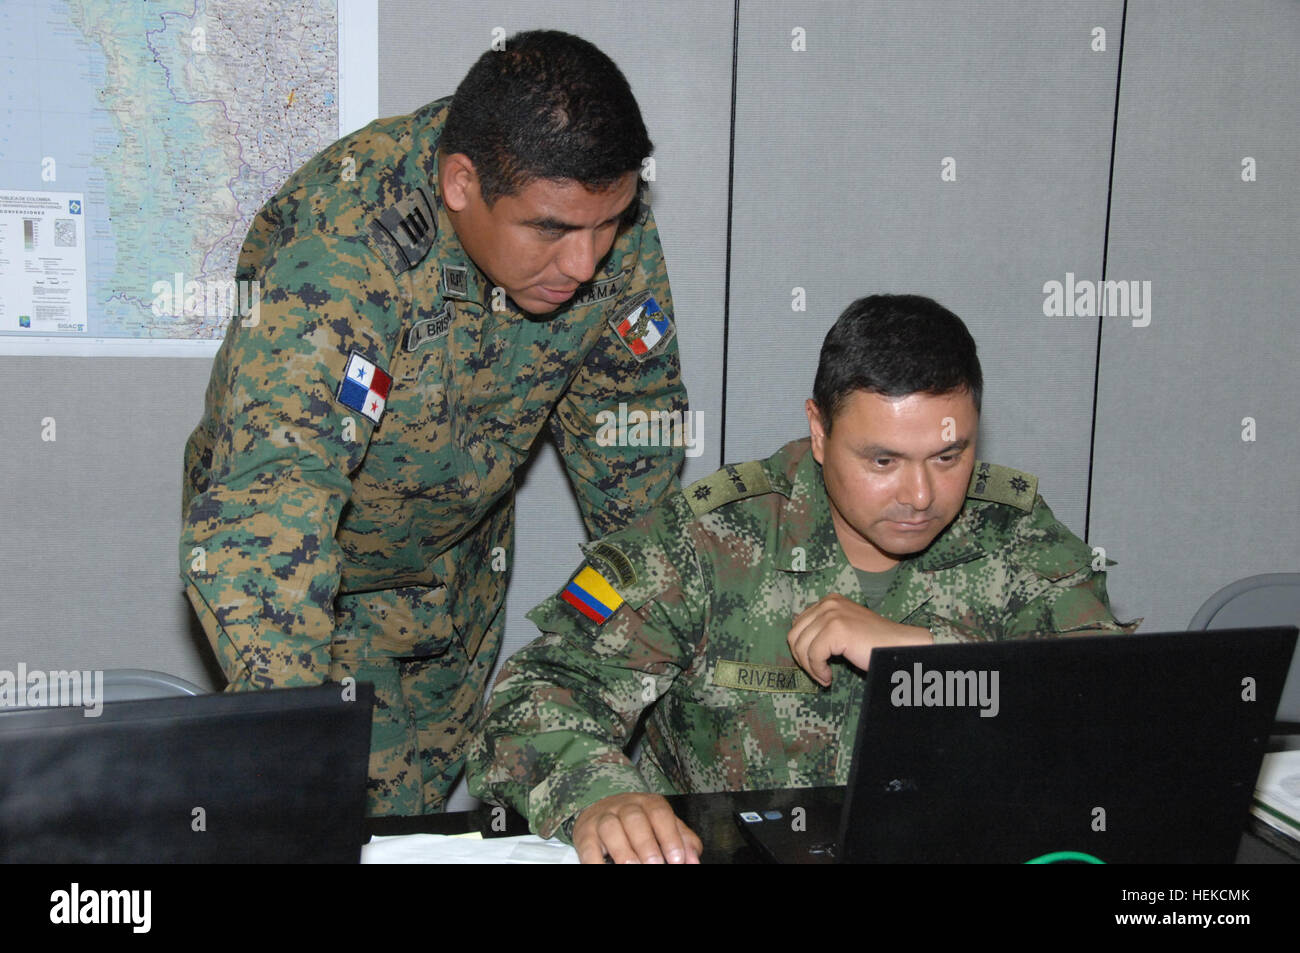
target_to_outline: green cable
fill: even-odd
[[[1027,864],[1047,864],[1068,861],[1078,861],[1090,864],[1104,864],[1105,862],[1090,854],[1076,851],[1058,851],[1045,854],[1025,862]]]

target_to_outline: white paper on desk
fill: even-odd
[[[468,839],[454,836],[430,834],[415,834],[374,838],[362,848],[361,864],[439,863],[444,864],[538,864],[577,864],[579,859],[573,848],[556,839],[545,840],[535,835],[488,839]]]
[[[1262,820],[1294,838],[1300,838],[1300,749],[1266,754],[1254,793],[1253,813]]]

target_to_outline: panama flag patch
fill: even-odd
[[[337,400],[344,405],[360,412],[374,423],[378,423],[382,415],[391,384],[391,377],[383,370],[353,350],[349,358],[344,379],[340,383],[337,394]]]
[[[599,572],[589,566],[585,566],[566,587],[559,597],[598,624],[604,623],[623,603],[623,599],[604,578]]]
[[[629,308],[610,321],[610,325],[635,357],[642,360],[661,344],[671,339],[673,332],[672,322],[648,291],[634,299]]]

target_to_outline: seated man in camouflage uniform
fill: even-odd
[[[629,412],[683,414],[686,409],[666,266],[638,173],[651,147],[635,98],[620,70],[594,46],[566,33],[539,31],[516,35],[478,60],[452,98],[436,101],[409,115],[377,120],[310,159],[259,212],[240,251],[238,277],[260,283],[260,314],[231,323],[212,370],[203,417],[186,447],[180,558],[187,593],[233,691],[357,680],[375,684],[376,704],[370,756],[369,809],[372,814],[418,814],[440,810],[463,765],[465,747],[499,648],[512,543],[514,478],[544,427],[557,441],[591,536],[619,530],[674,488],[683,448],[607,446],[589,438],[601,413],[625,405]]]
[[[529,614],[545,635],[511,658],[496,685],[482,735],[474,741],[469,770],[471,792],[520,810],[539,834],[570,836],[583,861],[687,862],[697,858],[701,843],[675,816],[659,794],[846,784],[867,668],[873,646],[1130,631],[1114,619],[1091,549],[1054,518],[1031,476],[974,459],[983,380],[973,340],[961,320],[928,298],[878,295],[851,304],[826,337],[807,414],[812,437],[789,444],[765,461],[730,466],[669,498],[630,528],[584,548],[587,560],[564,590]],[[633,729],[650,707],[639,766],[623,754]]]

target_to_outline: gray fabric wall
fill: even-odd
[[[1033,472],[1058,516],[1083,533],[1096,349],[1096,322],[1045,319],[1041,310],[1044,276],[1100,272],[1122,3],[979,3],[954,0],[903,5],[891,2],[845,4],[741,3],[732,294],[728,356],[726,455],[739,460],[769,453],[782,435],[807,431],[802,404],[810,392],[822,337],[849,301],[871,293],[918,293],[933,297],[963,317],[978,340],[986,382],[980,457]],[[1104,54],[1089,51],[1089,29],[1100,24],[1112,39]],[[807,312],[792,312],[793,287],[806,290]],[[791,50],[793,27],[805,29],[807,52]],[[940,179],[945,156],[955,160],[956,181]]]
[[[145,668],[162,670],[208,686],[220,670],[210,661],[201,629],[191,614],[179,581],[180,479],[184,443],[200,415],[211,362],[207,359],[0,357],[0,398],[10,410],[0,418],[0,527],[0,668],[12,672],[20,662],[39,669]],[[45,418],[54,418],[53,441],[42,440]]]
[[[705,454],[687,463],[687,482],[726,462],[762,456],[805,429],[802,412],[823,333],[850,299],[877,291],[928,293],[967,319],[980,344],[988,380],[981,456],[1035,472],[1058,516],[1117,560],[1110,587],[1120,616],[1145,615],[1147,630],[1181,628],[1214,589],[1247,573],[1300,569],[1299,437],[1293,383],[1300,353],[1295,325],[1297,197],[1300,6],[1287,0],[1115,0],[822,3],[740,0],[738,22],[732,0],[661,3],[567,0],[454,3],[391,0],[380,4],[380,113],[396,114],[450,92],[493,31],[551,26],[583,34],[608,51],[629,76],[658,149],[653,199],[672,279],[686,379],[694,408],[705,412]],[[208,359],[0,358],[0,486],[0,667],[151,667],[210,685],[210,668],[176,577],[181,449],[201,411]],[[553,451],[539,452],[520,490],[518,548],[508,606],[508,651],[534,637],[522,613],[561,584],[577,562],[581,525]],[[1106,277],[1152,281],[1152,323],[1139,329],[1123,318],[1044,317],[1044,281],[1102,277],[1113,125],[1118,123]],[[728,174],[735,174],[729,314],[724,337]],[[733,31],[738,30],[735,166],[729,167]],[[1258,182],[1240,181],[1241,157],[1256,157]],[[57,441],[41,441],[43,417],[57,418]],[[791,288],[805,288],[807,311],[791,311]],[[1256,441],[1242,442],[1242,417],[1256,419]],[[1093,28],[1106,29],[1106,52],[1090,50]],[[940,181],[940,162],[956,160],[956,182]],[[805,30],[806,51],[790,49],[795,27]]]
[[[1224,585],[1251,574],[1300,570],[1300,419],[1295,386],[1300,367],[1296,301],[1300,299],[1300,190],[1300,69],[1300,4],[1278,0],[1215,4],[1130,1],[1118,125],[1108,276],[1152,281],[1150,325],[1107,319],[1102,341],[1092,507],[1094,539],[1119,551],[1110,586],[1113,600],[1146,617],[1148,629],[1185,627],[1202,601]],[[1256,182],[1242,181],[1243,157],[1256,160]],[[1254,419],[1254,440],[1243,440],[1245,417]]]

